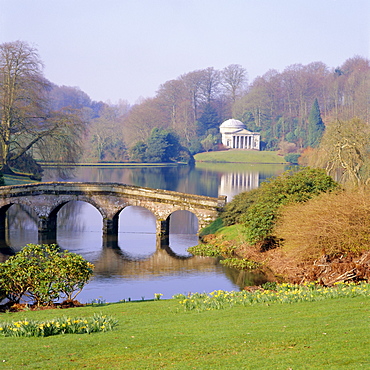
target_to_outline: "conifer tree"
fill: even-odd
[[[319,144],[325,128],[324,122],[322,120],[318,102],[316,98],[313,104],[308,118],[307,141],[306,145],[313,148],[318,146]]]

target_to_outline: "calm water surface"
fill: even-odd
[[[155,293],[162,293],[164,298],[170,298],[176,293],[209,292],[219,289],[226,290],[238,290],[245,286],[263,282],[263,277],[249,272],[241,272],[221,266],[215,258],[191,256],[187,251],[189,247],[198,244],[197,231],[197,219],[188,212],[176,212],[171,220],[170,239],[169,246],[157,246],[155,231],[155,218],[149,211],[140,207],[128,207],[120,213],[118,249],[102,248],[102,219],[100,214],[92,205],[82,202],[71,202],[62,207],[58,215],[58,225],[57,240],[61,248],[80,254],[95,265],[94,277],[77,298],[84,303],[99,300],[110,302],[126,299],[152,299]],[[194,169],[186,166],[176,167],[164,167],[108,168],[86,167],[75,168],[72,175],[66,179],[61,177],[55,169],[46,169],[43,181],[75,181],[114,182],[216,197],[220,195],[227,195],[229,200],[238,193],[258,187],[262,180],[281,173],[286,169],[281,165],[198,164]],[[9,250],[3,250],[5,255],[18,250],[27,243],[37,243],[37,235],[36,218],[31,208],[12,206],[7,213],[10,227],[8,238]]]

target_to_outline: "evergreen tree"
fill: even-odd
[[[322,120],[318,102],[317,99],[315,99],[308,118],[308,126],[307,139],[306,146],[313,147],[317,147],[319,144],[325,128],[324,122]]]
[[[146,156],[147,144],[142,141],[138,141],[130,150],[130,159],[133,161],[141,162],[145,162],[146,158]]]
[[[150,162],[170,162],[174,160],[178,157],[180,147],[179,141],[176,135],[164,129],[154,128],[152,131],[147,143],[147,160]]]
[[[221,123],[220,117],[219,116],[217,112],[211,104],[207,104],[204,109],[203,113],[197,122],[197,134],[201,136],[207,134],[207,130],[214,128],[218,129]]]

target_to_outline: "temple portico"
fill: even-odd
[[[222,137],[222,141],[223,145],[227,148],[234,149],[239,149],[260,150],[260,133],[256,132],[252,132],[247,130],[245,124],[238,120],[233,119],[229,119],[221,124],[220,130]]]

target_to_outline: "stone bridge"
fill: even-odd
[[[119,214],[126,206],[139,206],[150,210],[156,218],[156,235],[166,238],[169,234],[170,215],[174,212],[180,210],[191,211],[198,219],[198,231],[217,218],[218,211],[222,209],[226,202],[226,195],[215,198],[164,190],[113,183],[50,182],[23,185],[7,186],[0,187],[0,240],[5,240],[6,230],[6,211],[13,204],[25,205],[33,209],[38,218],[38,225],[39,243],[55,243],[57,234],[57,215],[62,206],[71,201],[83,201],[92,205],[101,213],[103,221],[103,240],[117,240],[118,234]]]

